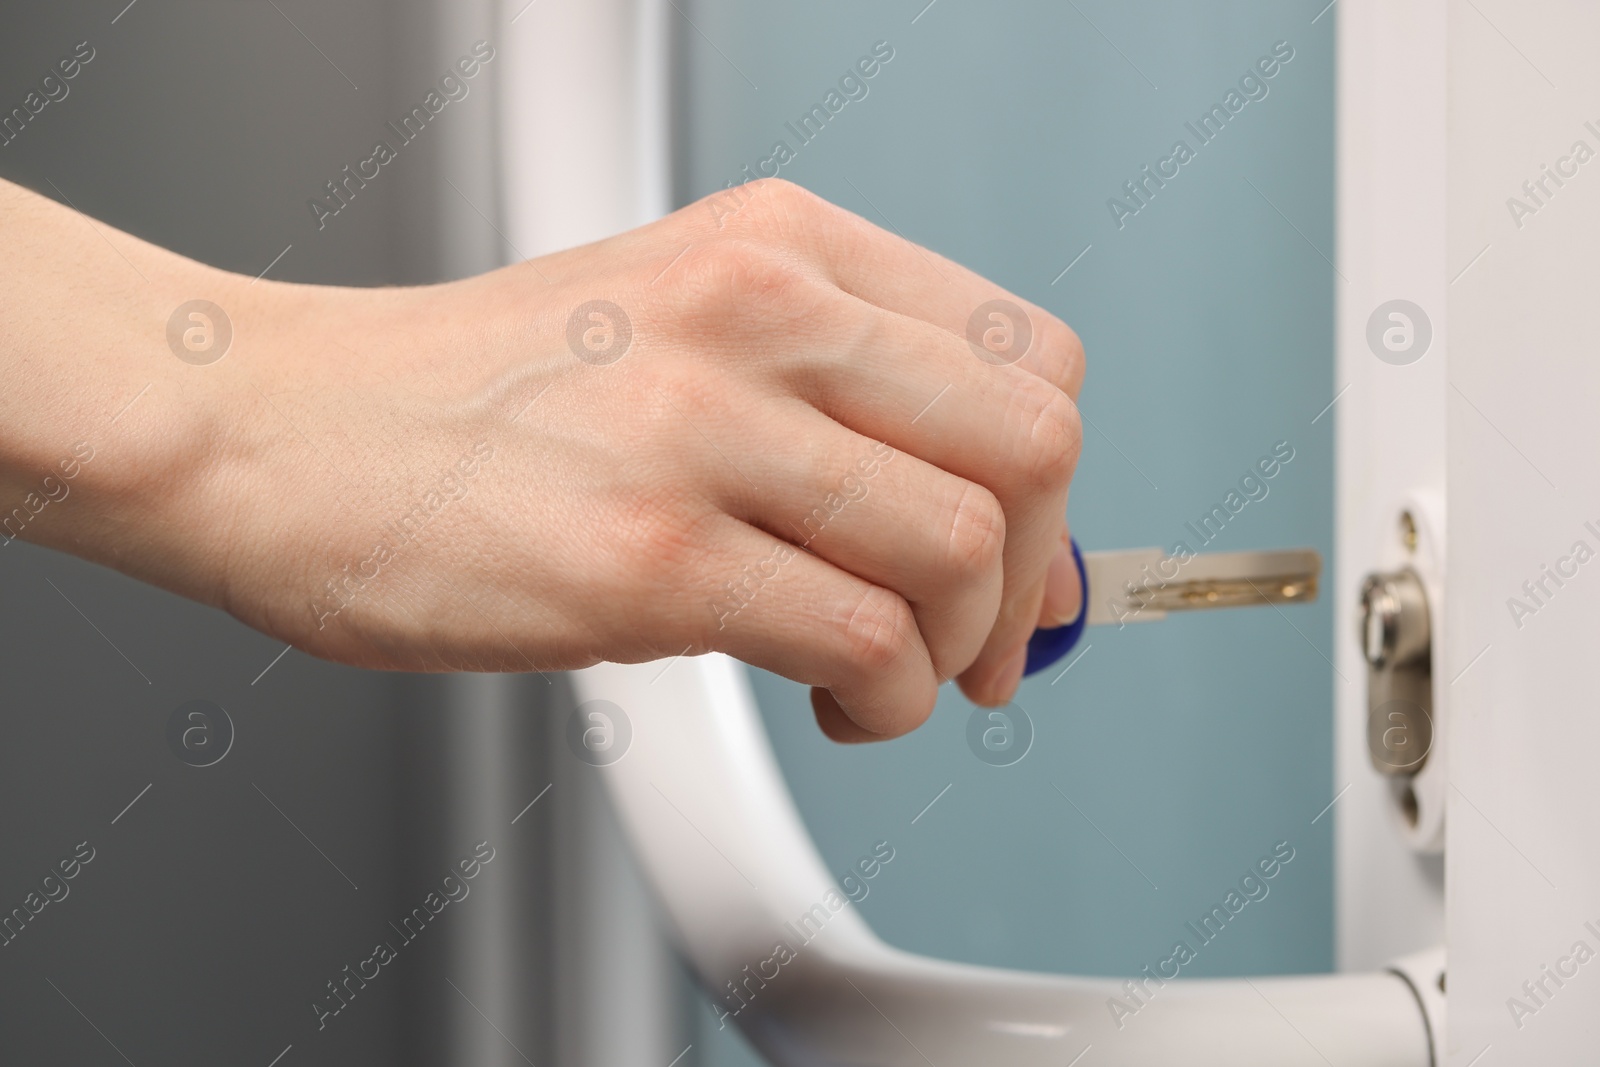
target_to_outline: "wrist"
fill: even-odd
[[[213,606],[228,607],[227,572],[237,522],[273,439],[271,396],[309,383],[301,361],[313,353],[296,323],[312,307],[331,309],[348,301],[347,290],[275,283],[233,275],[123,237],[132,270],[99,292],[75,297],[104,307],[106,313],[76,322],[70,298],[46,309],[64,336],[23,337],[16,368],[21,390],[6,399],[0,443],[0,545],[17,538],[69,552]],[[70,359],[72,374],[59,373]]]
[[[185,403],[180,371],[187,369],[170,351],[165,328],[170,312],[194,292],[214,290],[227,275],[123,236],[118,249],[127,252],[125,274],[101,275],[88,270],[81,279],[48,278],[49,285],[24,285],[18,299],[33,305],[33,314],[3,347],[8,393],[0,407],[0,514],[5,543],[20,538],[114,565],[146,531],[142,505],[152,485],[159,485],[208,418],[204,407]]]
[[[186,454],[206,457],[189,475],[189,499],[172,501],[173,520],[192,530],[203,525],[205,541],[188,548],[210,585],[205,593],[181,590],[229,611],[249,624],[309,651],[349,662],[372,661],[365,646],[404,637],[373,594],[360,598],[359,611],[336,611],[338,626],[327,625],[329,586],[367,557],[416,478],[441,463],[441,429],[472,422],[474,379],[450,343],[464,321],[445,286],[371,289],[288,285],[256,287],[235,296],[237,361],[231,372],[206,381],[209,411],[222,417],[189,427]]]

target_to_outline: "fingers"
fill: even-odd
[[[736,217],[734,229],[764,227],[803,252],[839,288],[873,305],[935,325],[987,353],[978,357],[992,363],[1013,364],[1048,381],[1077,400],[1084,376],[1084,352],[1077,334],[1055,316],[951,260],[874,225],[859,216],[785,181],[766,181],[749,186],[749,209]]]
[[[1056,628],[1076,620],[1083,609],[1082,586],[1078,565],[1072,554],[1069,533],[1064,532],[1058,550],[1052,557],[1047,574],[1044,597],[1037,625],[1043,628]],[[837,743],[853,744],[882,740],[884,736],[866,729],[855,722],[827,689],[813,687],[810,696],[816,720],[824,735]]]
[[[726,517],[708,540],[713,547],[697,580],[710,596],[706,606],[682,601],[677,607],[688,615],[675,623],[688,625],[698,645],[722,651],[751,664],[828,691],[831,705],[852,727],[832,721],[834,730],[862,739],[882,739],[906,733],[923,723],[934,706],[939,682],[910,605],[900,595],[871,584],[799,548]]]
[[[796,395],[847,428],[988,492],[1002,508],[1004,533],[999,606],[976,658],[957,676],[964,693],[981,704],[1001,704],[1011,697],[1022,673],[1028,639],[1040,621],[1076,611],[1075,568],[1063,533],[1067,492],[1082,440],[1075,399],[1083,379],[1083,350],[1076,335],[1057,319],[967,270],[786,183],[765,181],[748,187],[736,217],[716,220],[719,234],[744,247],[765,248],[809,281],[791,289],[806,296],[805,313],[767,319],[785,324],[778,358],[744,370],[768,377],[775,367]],[[939,615],[941,610],[969,610],[970,600],[928,598],[909,571],[924,562],[927,546],[899,561],[869,547],[870,538],[883,535],[890,547],[913,543],[906,531],[925,522],[916,501],[949,503],[949,496],[908,494],[881,513],[898,514],[901,526],[876,531],[863,515],[813,547],[829,561],[899,592],[911,606],[937,667],[949,667],[970,650],[970,634]],[[815,700],[819,721],[831,736],[847,736],[837,708],[820,694]],[[786,290],[774,283],[739,291],[774,295]],[[749,519],[772,530],[759,513]]]
[[[1006,519],[1002,506],[990,491],[882,442],[858,435],[797,402],[792,419],[771,419],[749,429],[738,463],[745,476],[726,465],[718,507],[829,562],[866,582],[895,592],[907,601],[941,682],[970,667],[987,640],[1001,603]],[[805,440],[806,448],[793,449],[793,440]]]
[[[830,691],[824,688],[813,687],[809,693],[817,725],[829,739],[842,744],[857,744],[888,739],[884,735],[872,732],[851,719]]]
[[[1049,382],[1076,400],[1081,390],[1085,368],[1082,344],[1075,332],[1054,315],[932,252],[880,230],[881,239],[863,242],[857,253],[832,263],[833,277],[843,290],[877,306],[931,323],[965,340],[980,360],[990,364],[1014,365]]]
[[[1025,646],[1041,613],[1047,572],[1060,544],[1068,488],[1081,446],[1081,427],[1076,406],[1063,391],[1016,367],[992,366],[975,359],[965,342],[930,324],[873,308],[859,316],[860,328],[843,353],[827,358],[799,356],[798,369],[802,394],[840,423],[990,491],[1002,507],[1005,524],[1002,599],[992,630],[976,660],[958,677],[964,693],[980,703],[999,704],[1009,699],[1020,677]]]

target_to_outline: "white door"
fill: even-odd
[[[1600,870],[1593,845],[1600,806],[1593,766],[1600,735],[1593,712],[1600,613],[1600,473],[1588,438],[1600,399],[1600,375],[1590,350],[1600,270],[1593,245],[1600,223],[1600,146],[1600,91],[1589,50],[1600,37],[1600,9],[1576,3],[1420,0],[1403,3],[1340,3],[1340,467],[1339,781],[1351,787],[1338,806],[1340,965],[1354,969],[1447,935],[1448,1024],[1439,1062],[1450,1064],[1579,1064],[1600,1060]],[[1368,691],[1353,594],[1364,573],[1410,567],[1421,573],[1431,599],[1433,736],[1424,771],[1414,776],[1379,774],[1368,748]],[[1409,512],[1419,530],[1407,548],[1401,516]]]
[[[1600,366],[1595,357],[1595,318],[1600,290],[1600,82],[1591,50],[1600,39],[1600,10],[1592,5],[1541,0],[1527,4],[1453,3],[1449,13],[1449,183],[1445,194],[1449,215],[1447,483],[1450,518],[1447,670],[1453,680],[1447,858],[1450,1020],[1448,1064],[1588,1064],[1600,1059],[1600,785],[1595,766],[1600,747],[1600,656],[1600,471],[1593,438],[1600,402]]]

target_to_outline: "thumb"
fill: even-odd
[[[1082,602],[1083,585],[1077,562],[1072,551],[1069,528],[1064,524],[1059,544],[1048,567],[1045,582],[1045,591],[1038,623],[1041,628],[1056,628],[1072,622],[1077,619],[1084,606]]]

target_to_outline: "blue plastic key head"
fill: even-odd
[[[1078,616],[1074,621],[1060,627],[1037,629],[1029,640],[1024,675],[1031,675],[1057,662],[1073,649],[1079,641],[1086,627],[1089,599],[1087,577],[1082,555],[1077,543],[1074,538],[1070,543],[1080,580],[1081,604]]]

